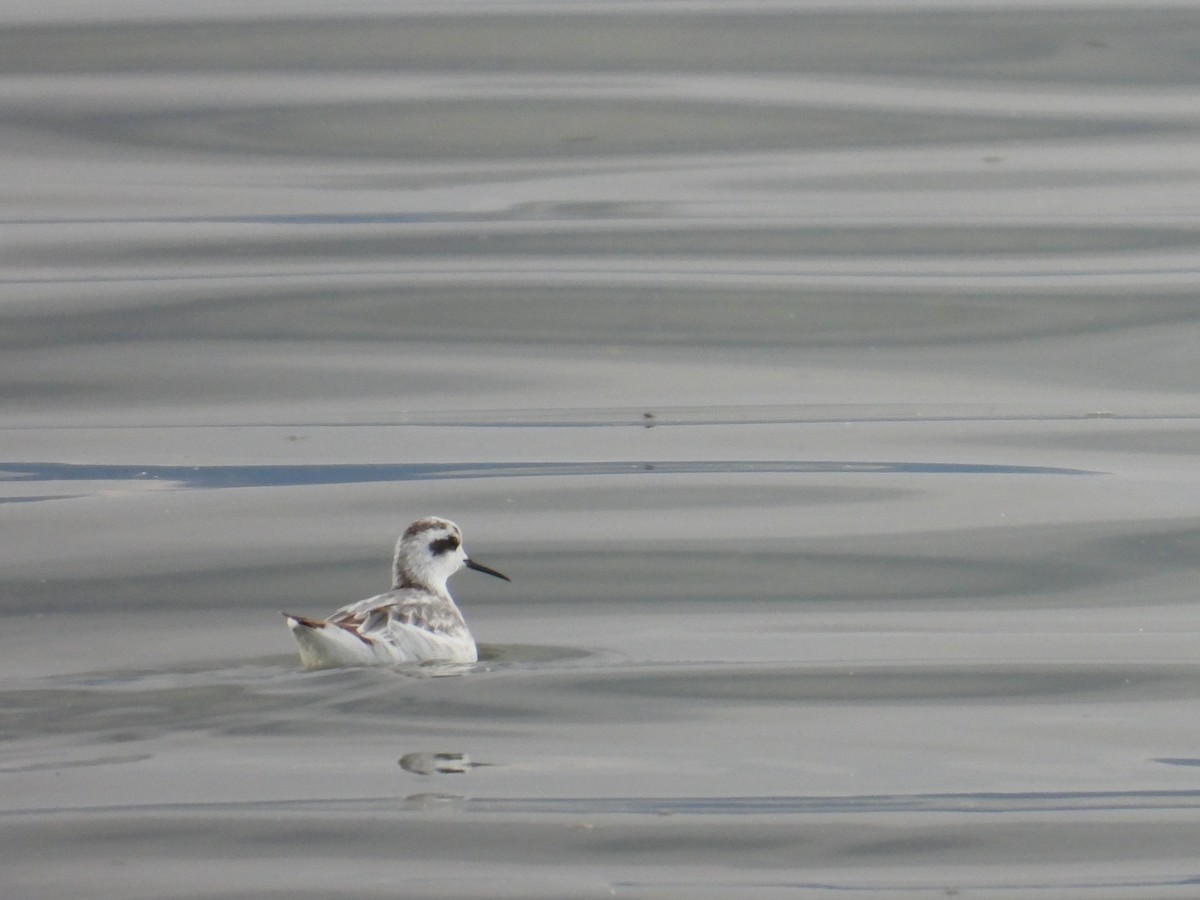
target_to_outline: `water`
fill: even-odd
[[[1167,898],[1199,893],[1200,773],[1195,575],[1200,554],[1196,169],[1195,4],[762,4],[362,3],[349,7],[129,3],[105,9],[65,2],[0,10],[3,295],[0,299],[0,886],[19,898],[452,897],[874,897]],[[391,542],[409,520],[433,512],[460,522],[472,554],[512,576],[512,586],[462,573],[453,588],[482,646],[474,670],[300,672],[280,610],[317,615],[386,587]]]

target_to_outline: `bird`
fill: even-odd
[[[386,666],[423,662],[472,663],[479,659],[476,643],[447,588],[448,578],[465,567],[511,582],[507,576],[469,558],[464,550],[460,526],[444,518],[429,515],[412,522],[400,536],[395,547],[392,590],[342,607],[327,618],[319,619],[284,612],[287,624],[299,646],[301,664],[308,669],[343,667]]]

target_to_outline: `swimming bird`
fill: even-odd
[[[508,581],[508,576],[468,558],[463,547],[461,529],[454,523],[441,517],[424,517],[410,524],[397,541],[393,567],[393,590],[344,606],[324,620],[285,613],[288,625],[299,645],[301,662],[307,668],[373,666],[432,661],[470,663],[478,660],[475,641],[447,588],[447,580],[464,566]]]

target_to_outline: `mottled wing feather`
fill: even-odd
[[[423,629],[438,634],[450,633],[464,624],[459,614],[451,606],[431,600],[427,593],[407,590],[397,590],[351,604],[337,611],[327,621],[351,629],[366,637],[371,637],[373,633],[384,632],[394,623]]]
[[[426,602],[410,602],[394,605],[390,612],[391,617],[395,622],[439,634],[450,633],[464,624],[461,617],[454,609],[442,604]]]
[[[363,634],[369,634],[373,631],[387,624],[389,617],[389,610],[385,607],[379,607],[369,611],[361,620],[355,623],[356,629]]]

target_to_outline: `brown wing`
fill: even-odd
[[[394,623],[423,629],[435,633],[449,633],[465,625],[460,613],[453,605],[427,593],[404,589],[395,591],[352,604],[337,611],[326,621],[357,632],[362,637],[371,637],[373,633],[386,630]]]

